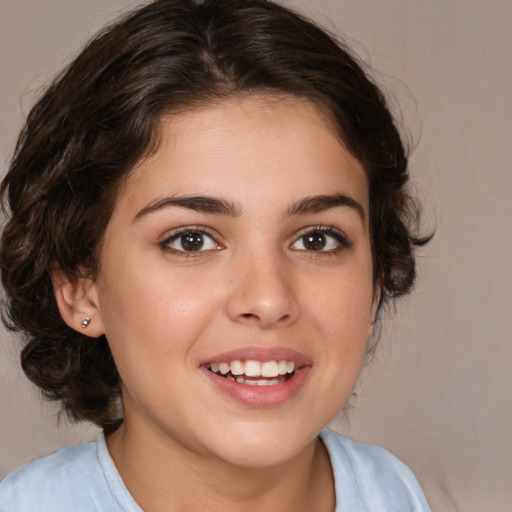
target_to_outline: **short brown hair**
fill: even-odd
[[[7,217],[0,255],[2,280],[6,293],[5,325],[23,333],[27,339],[21,358],[25,373],[51,399],[60,400],[73,419],[92,421],[109,432],[119,425],[114,402],[120,394],[119,377],[105,337],[93,339],[68,327],[60,317],[53,292],[51,270],[59,269],[71,276],[95,276],[100,244],[113,209],[119,187],[138,161],[156,148],[161,116],[232,96],[256,93],[285,94],[308,99],[325,111],[335,123],[346,147],[362,164],[368,174],[370,198],[370,225],[375,283],[381,287],[381,304],[410,290],[415,277],[414,246],[426,242],[413,233],[419,210],[404,186],[408,180],[407,155],[383,95],[345,46],[309,21],[283,7],[267,0],[157,0],[135,11],[98,34],[48,88],[29,114],[0,191]]]

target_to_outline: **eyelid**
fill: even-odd
[[[158,242],[158,246],[164,251],[188,257],[196,256],[216,250],[219,250],[223,248],[222,244],[217,239],[218,237],[212,233],[210,229],[201,225],[191,225],[187,226],[181,226],[166,232],[164,239]],[[187,233],[192,233],[199,233],[211,239],[217,247],[214,249],[210,249],[194,251],[184,251],[172,248],[170,244],[181,236]]]
[[[310,233],[320,233],[333,238],[338,242],[340,246],[334,250],[316,251],[309,251],[302,249],[303,251],[308,252],[321,254],[322,253],[332,253],[342,249],[347,249],[353,246],[353,243],[348,238],[344,232],[337,228],[331,225],[317,225],[313,226],[309,226],[300,230],[294,237],[292,244],[292,246],[300,240],[301,238]]]

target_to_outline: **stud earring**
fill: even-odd
[[[85,328],[90,324],[91,320],[89,317],[87,317],[82,321],[81,326],[82,324],[82,328]]]

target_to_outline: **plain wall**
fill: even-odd
[[[512,173],[510,169],[510,142],[512,138],[512,4],[505,0],[337,0],[286,1],[313,16],[327,28],[339,27],[360,56],[378,70],[377,78],[402,105],[402,117],[417,144],[411,161],[412,173],[425,206],[428,227],[436,226],[436,237],[419,255],[419,282],[413,295],[400,303],[395,316],[385,320],[377,357],[358,387],[358,397],[347,421],[338,421],[334,428],[356,439],[385,446],[409,464],[417,474],[435,511],[504,512],[512,511],[512,413],[511,384],[512,345],[509,340],[510,311],[512,302],[512,235]],[[4,171],[23,120],[39,90],[100,26],[138,2],[123,0],[0,0],[0,164]],[[97,430],[87,426],[71,427],[63,419],[57,428],[57,408],[43,404],[17,367],[19,341],[2,330],[0,342],[0,478],[18,465],[60,447],[96,437]]]

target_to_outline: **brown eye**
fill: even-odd
[[[213,250],[217,250],[221,248],[212,237],[212,236],[205,232],[191,229],[185,229],[176,233],[167,239],[160,243],[162,249],[179,253],[204,252]]]
[[[331,227],[312,228],[298,237],[291,247],[294,250],[313,252],[333,253],[338,251],[338,250],[351,247],[352,245],[343,234]]]
[[[309,251],[319,251],[324,249],[326,245],[326,238],[324,234],[320,232],[313,232],[307,234],[303,236],[303,244],[305,249]]]
[[[204,243],[204,239],[203,234],[196,232],[191,232],[189,233],[183,234],[180,238],[181,247],[186,251],[199,251],[203,247]]]

